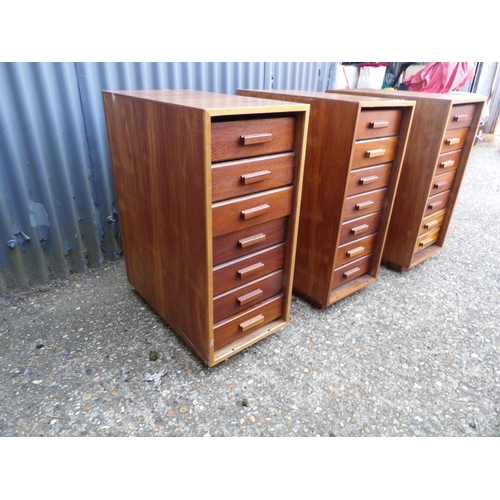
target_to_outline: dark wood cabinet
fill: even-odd
[[[298,239],[294,287],[294,292],[320,308],[326,307],[375,281],[378,275],[383,249],[413,114],[414,103],[409,101],[292,90],[241,90],[236,93],[240,95],[305,103],[311,106]]]
[[[369,96],[373,98],[391,97],[416,101],[415,111],[402,170],[400,181],[383,253],[382,264],[401,272],[415,266],[440,251],[443,247],[464,174],[475,139],[483,111],[485,98],[476,94],[456,92],[441,94],[387,90],[357,89],[328,90],[333,95]]]
[[[137,291],[208,366],[212,366],[289,324],[298,219],[309,112],[307,105],[203,92],[158,90],[154,91],[104,91],[103,97],[127,276]]]

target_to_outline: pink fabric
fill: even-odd
[[[408,85],[408,91],[413,91],[435,93],[446,93],[459,89],[468,81],[473,78],[475,70],[473,63],[465,62],[428,62],[425,67],[414,75],[404,80],[403,83]]]

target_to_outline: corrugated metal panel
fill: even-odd
[[[85,269],[87,257],[92,265],[102,261],[96,226],[91,168],[74,64],[64,63],[54,65],[21,63],[0,64],[0,155],[1,195],[0,244],[1,288],[16,287],[43,282],[53,276],[64,276],[71,270]]]
[[[325,90],[337,63],[221,62],[177,62],[173,63],[0,63],[0,294],[36,283],[44,283],[52,277],[64,277],[70,272],[97,265],[108,259],[115,259],[121,252],[119,222],[115,207],[114,190],[102,103],[101,90],[147,89],[192,89],[234,94],[238,88],[261,88]]]

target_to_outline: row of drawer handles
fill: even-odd
[[[272,133],[262,133],[260,134],[252,134],[240,137],[243,146],[260,144],[272,141]],[[242,175],[240,179],[242,184],[246,185],[263,181],[269,179],[272,171],[266,170],[258,172]],[[266,236],[263,232],[240,240],[238,242],[239,248],[245,248],[266,241]],[[244,332],[254,328],[265,321],[265,317],[260,314],[255,317],[243,322],[239,326],[239,331]],[[264,213],[270,211],[270,206],[266,204],[241,212],[241,217],[246,220]],[[258,263],[254,265],[237,271],[238,277],[243,278],[256,272],[264,267],[264,263]],[[260,288],[236,299],[239,305],[243,305],[249,301],[254,299],[264,293]]]

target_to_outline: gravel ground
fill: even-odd
[[[124,262],[110,263],[43,286],[0,299],[0,437],[31,436],[238,436],[326,437],[396,436],[500,437],[500,137],[488,136],[474,148],[444,249],[437,255],[403,274],[383,268],[376,283],[322,311],[294,297],[290,326],[209,370],[127,283]],[[151,350],[158,351],[158,360],[150,361]]]

